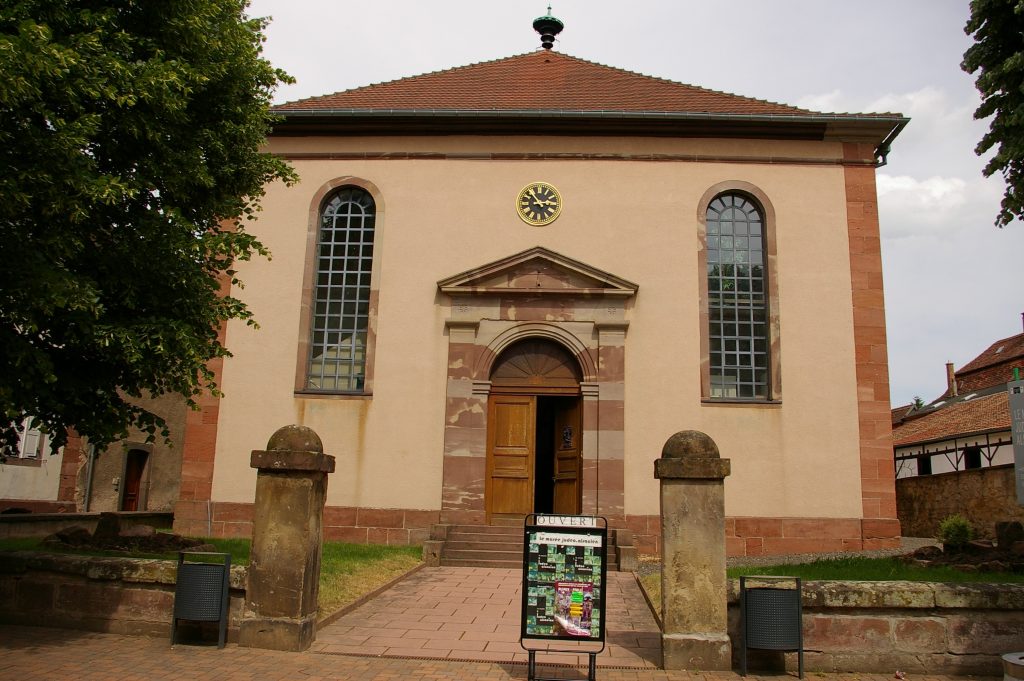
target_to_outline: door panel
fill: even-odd
[[[132,449],[128,452],[127,457],[124,478],[124,490],[121,511],[140,511],[140,496],[142,485],[142,480],[148,455],[145,451]]]
[[[521,516],[532,512],[535,442],[536,398],[532,396],[492,395],[489,400],[488,427],[487,474],[485,488],[488,521],[494,516]]]
[[[559,399],[555,419],[554,499],[553,508],[555,514],[578,514],[581,510],[582,453],[581,446],[581,399]]]

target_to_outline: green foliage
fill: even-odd
[[[941,521],[939,525],[937,539],[941,541],[945,546],[956,547],[962,547],[974,538],[974,528],[966,518],[959,514],[953,514]]]
[[[1006,187],[995,223],[1002,228],[1016,218],[1024,217],[1024,0],[972,0],[970,18],[964,31],[975,38],[975,43],[965,53],[961,68],[969,74],[977,73],[976,84],[983,101],[974,114],[976,119],[992,118],[989,130],[976,147],[976,153],[981,156],[995,147],[995,154],[988,162],[983,171],[986,177],[998,172],[1002,174]]]
[[[266,182],[295,179],[284,160],[258,152],[273,119],[268,110],[275,86],[291,79],[260,56],[265,20],[245,17],[246,0],[10,0],[0,4],[0,235],[0,453],[16,443],[19,425],[27,416],[52,436],[54,448],[64,444],[67,426],[101,446],[126,435],[130,425],[167,436],[164,420],[137,405],[139,398],[180,392],[192,407],[204,390],[216,391],[209,361],[229,354],[218,339],[218,328],[229,318],[253,323],[250,312],[238,298],[220,295],[222,283],[235,283],[233,263],[267,251],[242,225],[256,213]]]
[[[913,409],[918,410],[923,409],[925,405],[923,399],[919,396],[915,395],[913,399],[912,405]]]

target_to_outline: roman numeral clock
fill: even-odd
[[[522,220],[530,225],[541,226],[549,224],[557,218],[562,206],[561,196],[555,187],[545,182],[534,182],[524,187],[520,192],[516,201],[517,213]]]

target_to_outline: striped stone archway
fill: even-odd
[[[445,417],[441,522],[454,523],[484,523],[486,518],[484,497],[487,436],[487,402],[492,390],[490,376],[495,361],[510,345],[528,338],[551,340],[568,350],[579,364],[581,372],[580,390],[583,403],[583,473],[582,512],[620,520],[624,517],[623,406],[625,370],[626,301],[636,294],[637,285],[543,248],[538,247],[440,281],[439,290],[448,296],[448,368]]]

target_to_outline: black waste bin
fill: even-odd
[[[172,645],[177,642],[178,620],[219,622],[219,632],[218,647],[223,648],[226,641],[229,601],[229,579],[231,562],[230,553],[197,552],[180,551],[178,560],[174,607],[171,636]]]
[[[747,649],[783,651],[796,651],[798,655],[798,670],[800,679],[804,674],[802,627],[802,586],[800,578],[791,577],[741,576],[740,583],[743,642],[741,658],[741,674],[745,676],[747,671]],[[748,588],[746,583],[748,579],[772,585]],[[773,585],[786,581],[793,585],[789,589]]]

